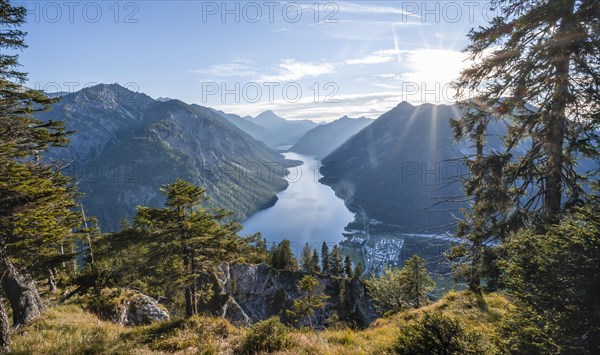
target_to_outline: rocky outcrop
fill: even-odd
[[[278,316],[285,322],[291,322],[285,311],[291,309],[292,301],[305,296],[297,287],[297,283],[305,274],[301,272],[277,271],[265,264],[254,265],[244,264],[231,265],[222,263],[213,274],[204,275],[200,281],[203,285],[209,285],[214,293],[210,301],[201,303],[198,308],[214,316],[222,316],[234,324],[239,325],[245,325],[267,319],[273,316]],[[312,325],[320,329],[331,324],[333,315],[337,315],[337,319],[361,327],[366,327],[378,317],[371,300],[363,283],[359,280],[333,277],[327,275],[313,274],[320,284],[316,288],[328,297],[325,307],[316,312],[312,320]]]
[[[157,301],[150,297],[136,291],[121,289],[105,289],[94,299],[90,301],[92,311],[97,314],[102,318],[126,326],[133,326],[142,325],[170,320],[170,314]]]

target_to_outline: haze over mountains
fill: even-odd
[[[242,117],[238,115],[226,113],[218,110],[213,109],[213,111],[224,117],[228,121],[254,138],[266,144],[273,149],[284,150],[295,143],[309,130],[317,126],[317,124],[309,120],[287,120],[277,115],[272,111],[266,111],[254,118],[249,116]]]
[[[244,117],[234,114],[229,114],[219,110],[211,109],[212,110],[226,119],[226,120],[254,138],[272,147],[275,140],[273,138],[271,133],[268,129],[250,121],[251,117],[248,116]],[[191,106],[199,107],[198,105],[194,104]]]
[[[290,150],[298,153],[316,157],[321,159],[332,152],[348,139],[373,122],[373,120],[363,117],[356,119],[345,116],[332,122],[318,126],[308,131]]]
[[[461,149],[454,141],[449,119],[458,117],[460,113],[456,106],[439,106],[428,104],[416,106],[403,102],[352,137],[333,152],[323,159],[322,182],[332,186],[338,195],[343,198],[352,210],[364,212],[368,216],[383,222],[398,225],[404,232],[433,232],[447,227],[453,220],[451,212],[461,207],[451,203],[442,203],[444,199],[461,193],[461,182],[451,183],[468,170],[461,164],[453,159],[461,158]]]
[[[83,202],[88,214],[97,216],[104,230],[114,230],[118,228],[121,216],[132,216],[136,205],[160,206],[164,199],[158,188],[180,177],[205,188],[216,206],[234,211],[240,219],[276,202],[276,193],[286,188],[287,183],[283,177],[283,167],[291,163],[229,122],[211,109],[189,105],[177,100],[157,101],[144,94],[135,93],[117,85],[100,84],[65,96],[48,111],[39,115],[42,120],[63,120],[69,130],[75,131],[68,148],[52,150],[49,158],[72,162],[65,172],[78,177],[79,188],[85,195]]]
[[[309,120],[299,120],[289,121],[277,115],[272,111],[269,110],[262,113],[254,118],[248,120],[267,129],[271,137],[266,142],[271,148],[286,148],[294,144],[307,132],[318,125],[314,122]]]
[[[324,162],[321,182],[331,186],[353,211],[365,213],[368,217],[394,225],[407,232],[429,232],[444,228],[454,221],[452,214],[465,205],[442,203],[445,198],[460,195],[462,188],[458,177],[467,170],[456,160],[465,154],[467,146],[455,144],[448,120],[460,116],[457,106],[413,105],[402,103],[374,121],[366,118],[354,119],[345,116],[331,123],[320,125],[310,121],[287,121],[269,110],[254,118],[225,113],[215,109],[170,99],[155,100],[145,94],[133,92],[119,86],[103,84],[64,96],[51,110],[40,115],[43,120],[64,120],[69,130],[74,130],[69,148],[52,150],[51,159],[73,162],[66,172],[78,177],[81,190],[85,193],[84,204],[90,215],[97,215],[105,231],[118,229],[121,216],[131,216],[137,204],[157,206],[163,202],[159,187],[181,177],[205,188],[216,206],[232,210],[240,220],[274,204],[278,192],[286,188],[285,167],[295,164],[273,150],[291,146],[290,151],[316,157]]]

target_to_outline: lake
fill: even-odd
[[[337,197],[331,187],[318,183],[320,162],[311,157],[288,152],[283,154],[287,159],[303,161],[305,163],[300,166],[289,169],[290,173],[286,178],[289,184],[287,189],[277,194],[278,200],[275,205],[267,209],[260,211],[242,222],[243,226],[242,235],[260,232],[269,244],[286,239],[290,240],[293,252],[298,256],[303,245],[308,242],[312,247],[317,247],[320,251],[320,246],[324,241],[330,244],[341,242],[344,238],[342,234],[346,225],[354,219],[354,214],[347,209],[343,200]]]

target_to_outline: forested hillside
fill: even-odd
[[[116,231],[122,218],[130,218],[136,205],[142,204],[158,206],[164,201],[158,190],[160,186],[181,177],[204,186],[214,205],[229,209],[240,219],[276,202],[276,194],[287,186],[284,171],[289,162],[227,121],[220,115],[207,108],[188,105],[178,100],[156,101],[143,94],[133,92],[117,85],[100,84],[62,97],[50,110],[36,115],[42,121],[63,120],[67,130],[75,132],[69,136],[71,142],[67,148],[50,150],[47,156],[51,159],[69,163],[62,172],[77,179],[79,189],[85,193],[82,202],[88,213],[97,217],[103,230]]]

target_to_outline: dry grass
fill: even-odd
[[[108,322],[102,321],[92,314],[85,312],[78,306],[72,305],[52,308],[47,311],[43,318],[37,321],[32,325],[16,332],[11,349],[14,354],[56,354],[61,353],[68,354],[97,353],[108,352],[119,347],[120,335],[127,331],[124,327]]]
[[[187,354],[232,354],[241,342],[248,330],[244,328],[236,328],[220,318],[198,317],[188,320],[178,320],[148,326],[127,328],[108,322],[99,320],[96,316],[84,311],[78,305],[63,305],[49,309],[44,317],[28,327],[15,332],[13,344],[11,348],[13,354],[94,354],[98,353],[113,354],[155,354],[164,353]],[[410,310],[377,320],[368,329],[362,330],[343,329],[318,332],[307,330],[290,330],[291,344],[288,349],[276,353],[281,355],[304,354],[387,354],[403,328],[420,317],[427,311],[441,310],[445,315],[459,318],[465,327],[478,333],[485,342],[494,336],[496,322],[512,307],[506,299],[496,294],[486,295],[482,298],[467,292],[450,292],[441,300],[416,310]]]

